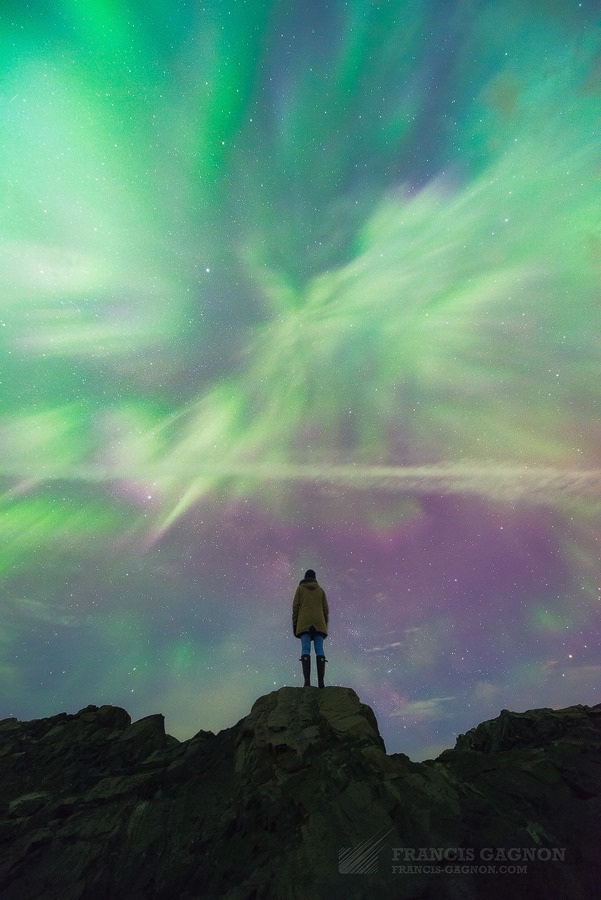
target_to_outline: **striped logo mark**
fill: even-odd
[[[339,864],[338,868],[340,874],[371,874],[376,872],[378,868],[378,854],[384,841],[392,831],[391,829],[383,833],[379,832],[367,840],[353,848],[343,848],[339,850]]]

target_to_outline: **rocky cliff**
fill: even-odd
[[[415,763],[402,754],[387,755],[373,713],[350,688],[283,688],[257,700],[248,716],[218,735],[203,731],[183,743],[165,734],[163,716],[154,715],[133,724],[124,709],[106,706],[29,722],[8,719],[0,722],[0,897],[4,900],[88,898],[92,900],[182,900],[222,898],[229,900],[276,900],[398,898],[589,898],[599,896],[601,877],[601,706],[535,710],[520,714],[505,711],[459,738],[455,747],[432,761]]]

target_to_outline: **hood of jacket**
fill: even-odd
[[[303,579],[298,583],[306,589],[310,590],[314,590],[319,587],[318,582],[312,579]]]

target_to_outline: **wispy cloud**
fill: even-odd
[[[426,630],[427,626],[415,626],[402,630],[403,639],[385,644],[381,646],[375,646],[370,648],[366,648],[366,652],[382,652],[390,650],[402,649],[406,649],[408,645],[408,638],[418,636],[422,634]]]
[[[382,646],[378,646],[370,648],[366,648],[366,652],[370,652],[387,651],[385,650],[400,648],[405,646],[405,641],[397,641]]]
[[[478,705],[483,704],[490,704],[502,695],[507,686],[503,683],[498,683],[482,680],[478,680],[474,684],[468,699],[470,703]]]
[[[15,618],[23,617],[27,619],[42,622],[49,622],[56,626],[71,627],[78,625],[79,621],[75,615],[63,612],[51,604],[47,604],[34,598],[25,597],[11,598],[7,598],[7,606],[6,615],[9,619],[12,611]]]
[[[399,717],[412,719],[418,721],[427,721],[448,718],[450,714],[446,705],[447,704],[457,699],[454,695],[447,697],[437,697],[412,701],[406,701],[397,709],[390,713],[390,717]]]

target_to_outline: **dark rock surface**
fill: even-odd
[[[396,898],[570,898],[588,900],[601,894],[601,705],[502,713],[458,738],[456,747],[432,761],[415,763],[401,753],[387,757],[374,714],[349,688],[284,688],[258,699],[247,717],[218,735],[203,731],[183,743],[165,734],[163,716],[154,714],[133,724],[124,709],[106,706],[29,722],[0,721],[0,899],[5,900],[77,900],[177,900],[224,898],[228,900],[296,900]]]

